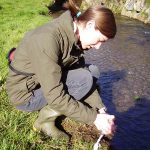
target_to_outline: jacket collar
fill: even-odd
[[[64,13],[59,17],[60,25],[63,30],[67,36],[69,40],[73,45],[73,42],[76,46],[78,40],[77,39],[75,36],[74,32],[73,19],[71,15],[70,11],[67,11]]]

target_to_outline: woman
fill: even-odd
[[[63,136],[67,136],[64,132],[60,131],[55,125],[55,122],[58,118],[58,116],[64,115],[78,121],[88,124],[95,124],[98,130],[100,130],[105,134],[111,134],[114,129],[114,116],[108,114],[102,109],[103,105],[96,89],[93,85],[95,80],[93,80],[98,74],[94,66],[84,70],[83,50],[87,50],[91,48],[95,48],[98,49],[102,43],[115,36],[116,32],[116,25],[113,13],[109,9],[98,6],[87,9],[83,14],[79,14],[79,9],[71,4],[69,6],[69,10],[64,13],[59,17],[44,25],[34,30],[27,33],[17,48],[11,66],[7,80],[7,89],[10,100],[17,109],[29,112],[40,110],[38,117],[34,124],[34,128],[39,131],[42,131],[48,135],[57,138]]]

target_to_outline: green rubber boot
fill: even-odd
[[[61,115],[61,114],[53,110],[47,105],[48,106],[46,106],[40,110],[39,115],[33,126],[33,130],[38,132],[42,132],[47,135],[54,138],[64,138],[68,139],[69,137],[69,135],[64,132],[60,130],[56,127],[56,118]]]

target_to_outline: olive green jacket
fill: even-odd
[[[19,45],[16,50],[14,59],[12,62],[12,66],[17,70],[29,73],[33,73],[35,75],[29,77],[22,75],[17,74],[9,69],[9,74],[7,80],[7,90],[9,97],[11,101],[14,105],[18,105],[28,102],[32,95],[32,91],[39,83],[42,90],[50,108],[51,108],[65,115],[78,121],[83,122],[89,124],[93,123],[97,115],[97,111],[90,108],[86,106],[79,101],[74,100],[70,95],[65,92],[62,80],[61,82],[62,71],[67,68],[72,66],[74,63],[79,62],[82,52],[77,45],[77,40],[74,35],[73,26],[73,20],[68,10],[64,14],[41,27],[27,33]]]

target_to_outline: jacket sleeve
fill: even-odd
[[[53,37],[45,37],[45,35],[40,37],[38,34],[38,37],[34,37],[30,39],[26,45],[27,45],[27,47],[32,66],[33,69],[37,77],[43,91],[45,97],[48,102],[48,105],[53,109],[77,121],[83,122],[88,124],[92,124],[95,121],[97,113],[96,110],[93,109],[86,106],[80,102],[75,100],[68,94],[65,92],[63,84],[61,80],[62,71],[60,65],[58,64],[59,60],[59,44],[57,40]]]

